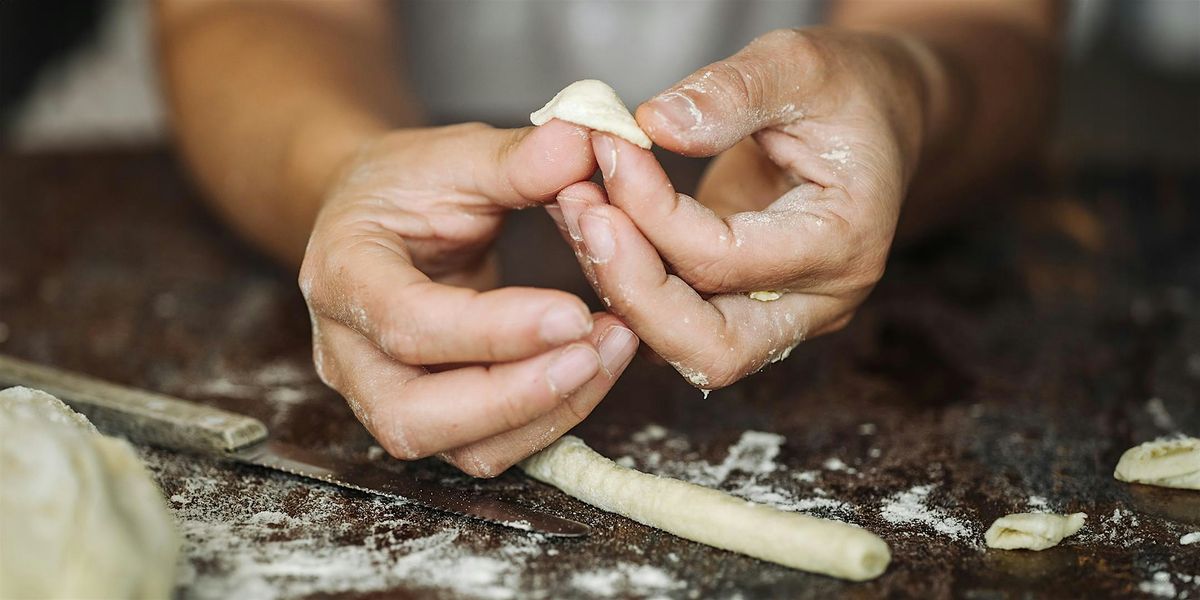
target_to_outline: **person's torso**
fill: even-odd
[[[409,78],[416,93],[434,119],[478,119],[506,125],[521,123],[563,86],[580,79],[593,78],[609,82],[632,107],[706,64],[731,55],[757,36],[774,29],[819,23],[824,11],[824,1],[770,0],[414,0],[402,3],[398,15],[405,44]]]

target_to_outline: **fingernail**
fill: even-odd
[[[602,336],[598,345],[598,352],[603,366],[606,372],[610,377],[627,363],[632,357],[638,346],[639,341],[632,331],[624,327],[615,325],[609,327]]]
[[[561,208],[556,204],[550,204],[545,206],[545,210],[557,227],[562,230],[566,230],[566,226]]]
[[[613,237],[611,222],[605,217],[586,212],[580,219],[580,226],[582,230],[584,243],[587,249],[589,258],[595,263],[605,263],[611,259],[615,251],[615,241]]]
[[[579,219],[581,214],[586,208],[583,201],[571,198],[559,196],[558,201],[567,229],[569,235],[572,240],[579,242],[583,240],[580,230]]]
[[[617,251],[617,241],[612,239],[612,223],[604,217],[586,212],[580,219],[580,227],[583,231],[583,245],[588,247],[588,258],[592,259],[592,263],[606,263],[612,258],[612,254]]]
[[[580,310],[568,307],[558,307],[551,310],[543,316],[539,328],[539,334],[543,341],[549,344],[556,345],[579,339],[591,331],[592,323]]]
[[[615,175],[617,163],[617,149],[615,144],[611,138],[605,135],[598,135],[594,137],[594,146],[597,162],[606,181],[613,179]]]
[[[658,97],[652,102],[655,110],[663,121],[673,128],[680,132],[685,132],[703,123],[703,115],[695,103],[687,94],[680,92],[669,92]]]
[[[588,346],[581,344],[575,344],[562,351],[551,363],[546,372],[547,381],[551,391],[560,397],[565,397],[594,377],[599,370],[599,359],[597,353]]]

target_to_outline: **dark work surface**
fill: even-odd
[[[545,539],[262,471],[152,450],[143,452],[180,520],[187,557],[179,572],[181,597],[345,596],[350,597],[892,597],[1200,597],[1200,545],[1181,545],[1180,536],[1200,529],[1200,493],[1123,484],[1110,476],[1119,455],[1132,445],[1175,432],[1200,435],[1200,175],[1107,169],[1050,176],[1029,191],[1006,197],[992,216],[895,255],[884,280],[846,331],[802,345],[785,361],[705,400],[671,370],[640,359],[577,433],[602,453],[654,472],[680,476],[869,528],[889,542],[895,559],[884,577],[855,585],[699,546],[591,508],[511,471],[491,481],[473,481],[432,460],[404,465],[370,452],[371,443],[337,396],[320,385],[310,367],[307,315],[291,274],[267,263],[227,233],[202,208],[171,157],[151,151],[0,158],[0,351],[231,409],[264,419],[278,437],[333,453],[374,458],[390,468],[419,470],[452,485],[480,489],[590,523],[596,532],[582,541]],[[514,217],[501,244],[509,282],[583,289],[570,255],[540,211]],[[1040,505],[1059,512],[1086,511],[1089,523],[1079,535],[1044,553],[987,551],[981,535],[994,518]]]

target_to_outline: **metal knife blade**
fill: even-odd
[[[290,444],[268,440],[248,448],[232,453],[231,457],[238,461],[261,466],[351,489],[414,502],[420,505],[517,529],[550,535],[571,537],[586,535],[590,529],[587,525],[570,520],[557,517],[482,494],[452,488],[400,474],[366,463],[347,461],[321,454]]]
[[[0,385],[22,385],[41,390],[57,397],[85,415],[104,433],[126,437],[132,442],[252,464],[351,489],[409,501],[425,507],[521,530],[556,536],[583,536],[591,531],[585,524],[547,514],[483,494],[450,488],[364,462],[348,461],[270,439],[265,425],[253,418],[168,396],[118,385],[80,374],[29,362],[0,354]]]

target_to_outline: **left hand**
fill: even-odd
[[[637,109],[638,122],[656,143],[670,151],[693,156],[720,155],[709,168],[696,199],[677,193],[652,153],[609,135],[593,133],[593,146],[606,188],[585,182],[565,188],[558,196],[562,224],[602,298],[647,344],[701,389],[724,387],[784,356],[800,341],[842,328],[882,275],[906,188],[920,154],[924,106],[920,56],[910,43],[884,35],[816,29],[776,31],[763,36],[731,58],[706,67]],[[780,299],[766,302],[749,298],[749,291],[780,291]]]

